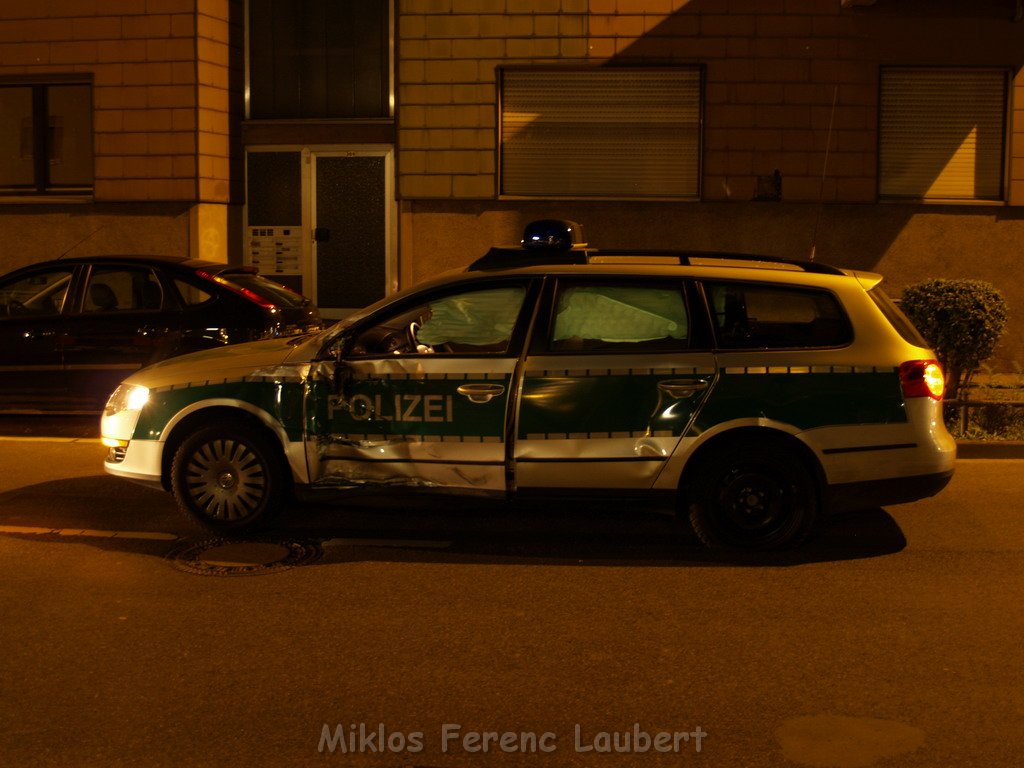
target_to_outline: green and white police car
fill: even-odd
[[[528,225],[522,247],[493,249],[466,269],[391,296],[317,335],[255,342],[170,359],[133,374],[111,395],[101,421],[109,474],[160,485],[173,493],[182,511],[214,530],[234,532],[264,523],[293,497],[341,500],[354,491],[406,488],[509,497],[531,495],[671,496],[705,545],[737,548],[771,548],[800,542],[826,512],[914,501],[941,491],[953,474],[955,445],[942,420],[943,376],[933,353],[880,287],[881,276],[817,263],[730,254],[599,250],[580,243],[578,224],[547,220]]]

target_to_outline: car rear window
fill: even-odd
[[[918,347],[929,347],[928,343],[912,323],[893,300],[880,287],[876,286],[867,292],[889,322],[905,341]]]
[[[827,291],[766,284],[723,282],[706,284],[706,288],[714,317],[719,347],[725,349],[783,349],[833,347],[849,344],[853,337],[852,326],[835,296]]]
[[[219,278],[238,288],[250,291],[266,301],[280,307],[298,307],[303,305],[306,301],[305,297],[291,290],[260,275],[246,272],[227,272],[218,274]]]
[[[201,304],[211,299],[212,295],[208,292],[189,282],[178,279],[174,279],[174,284],[184,304],[189,307]]]

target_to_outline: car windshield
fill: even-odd
[[[326,327],[314,334],[297,337],[296,342],[297,353],[293,353],[297,358],[322,360],[332,358],[334,354],[334,348],[337,344],[340,337],[355,321],[365,316],[367,311],[362,310],[357,313],[339,320],[323,319]]]

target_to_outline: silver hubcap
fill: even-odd
[[[209,441],[197,448],[189,458],[185,475],[185,483],[190,497],[196,508],[210,518],[220,520],[239,520],[252,515],[264,498],[266,491],[266,478],[263,465],[255,452],[246,443],[230,438]]]

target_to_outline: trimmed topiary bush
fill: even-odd
[[[935,351],[945,374],[947,385],[946,399],[955,399],[961,391],[969,386],[971,377],[982,361],[991,355],[1004,329],[1007,317],[1005,298],[990,284],[979,280],[930,279],[907,287],[902,294],[900,306]]]

